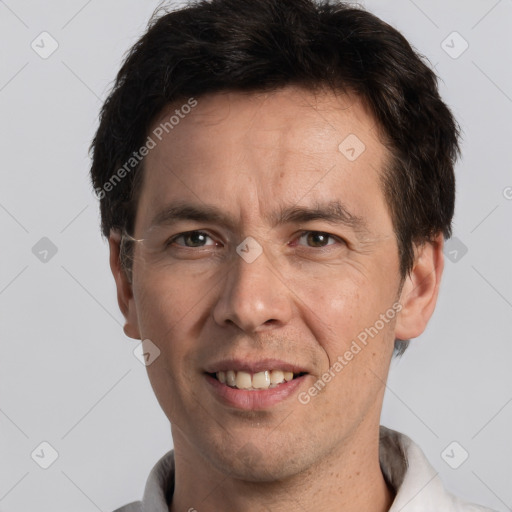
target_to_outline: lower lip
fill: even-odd
[[[251,391],[234,388],[221,383],[215,378],[210,375],[206,374],[206,379],[217,398],[224,404],[242,410],[264,410],[289,398],[302,383],[307,375],[301,376],[272,388],[261,390],[255,390]]]

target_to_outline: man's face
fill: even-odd
[[[379,177],[390,154],[380,141],[376,124],[356,98],[287,87],[271,94],[224,93],[200,97],[197,106],[152,149],[146,159],[134,237],[145,241],[136,244],[133,271],[132,321],[129,329],[143,340],[148,339],[160,349],[160,356],[146,368],[157,399],[171,422],[175,448],[221,472],[252,479],[279,478],[310,468],[325,458],[359,446],[357,440],[376,431],[395,336],[393,312],[400,286],[398,249]],[[248,372],[231,375],[239,386],[265,387],[268,377],[282,381],[281,371],[294,372],[295,378],[267,389],[244,390],[219,382],[217,372]],[[165,214],[185,205],[198,210],[215,209],[223,218],[176,218]],[[338,202],[350,220],[307,217],[305,209],[333,213]],[[155,123],[153,129],[173,114],[175,106]]]

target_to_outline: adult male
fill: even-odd
[[[450,236],[454,202],[454,164],[458,151],[456,122],[438,94],[435,76],[397,31],[364,10],[341,4],[315,3],[311,0],[204,0],[158,18],[128,55],[102,111],[101,122],[93,144],[92,180],[101,203],[103,234],[109,238],[111,264],[127,336],[143,340],[148,354],[160,354],[146,368],[158,401],[171,423],[174,449],[160,460],[149,477],[143,500],[119,509],[151,512],[297,510],[391,511],[486,510],[448,495],[418,448],[407,437],[378,426],[392,352],[402,352],[410,339],[421,335],[434,310],[443,268],[443,241]]]

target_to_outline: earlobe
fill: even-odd
[[[125,319],[124,331],[127,336],[134,339],[141,339],[138,326],[138,321],[136,312],[136,308],[133,296],[132,286],[121,263],[120,252],[121,254],[121,234],[117,231],[111,230],[108,240],[110,251],[110,267],[115,280],[117,292],[118,305]]]
[[[433,240],[415,248],[415,260],[413,269],[405,280],[400,297],[402,307],[395,326],[395,338],[402,340],[408,340],[419,336],[425,329],[434,311],[437,300],[444,264],[443,248],[444,242],[444,235],[440,234]]]

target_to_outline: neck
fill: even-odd
[[[365,438],[364,433],[360,431],[342,446],[306,470],[284,480],[257,482],[240,480],[220,472],[201,455],[175,439],[175,487],[170,512],[185,512],[197,510],[199,512],[216,512],[220,510],[243,510],[247,512],[259,512],[263,510],[272,510],[272,512],[289,512],[290,506],[299,510],[313,510],[354,512],[364,510],[368,512],[388,512],[394,498],[394,492],[388,487],[380,469],[378,424],[370,437]],[[180,446],[186,446],[186,450],[181,450]]]

